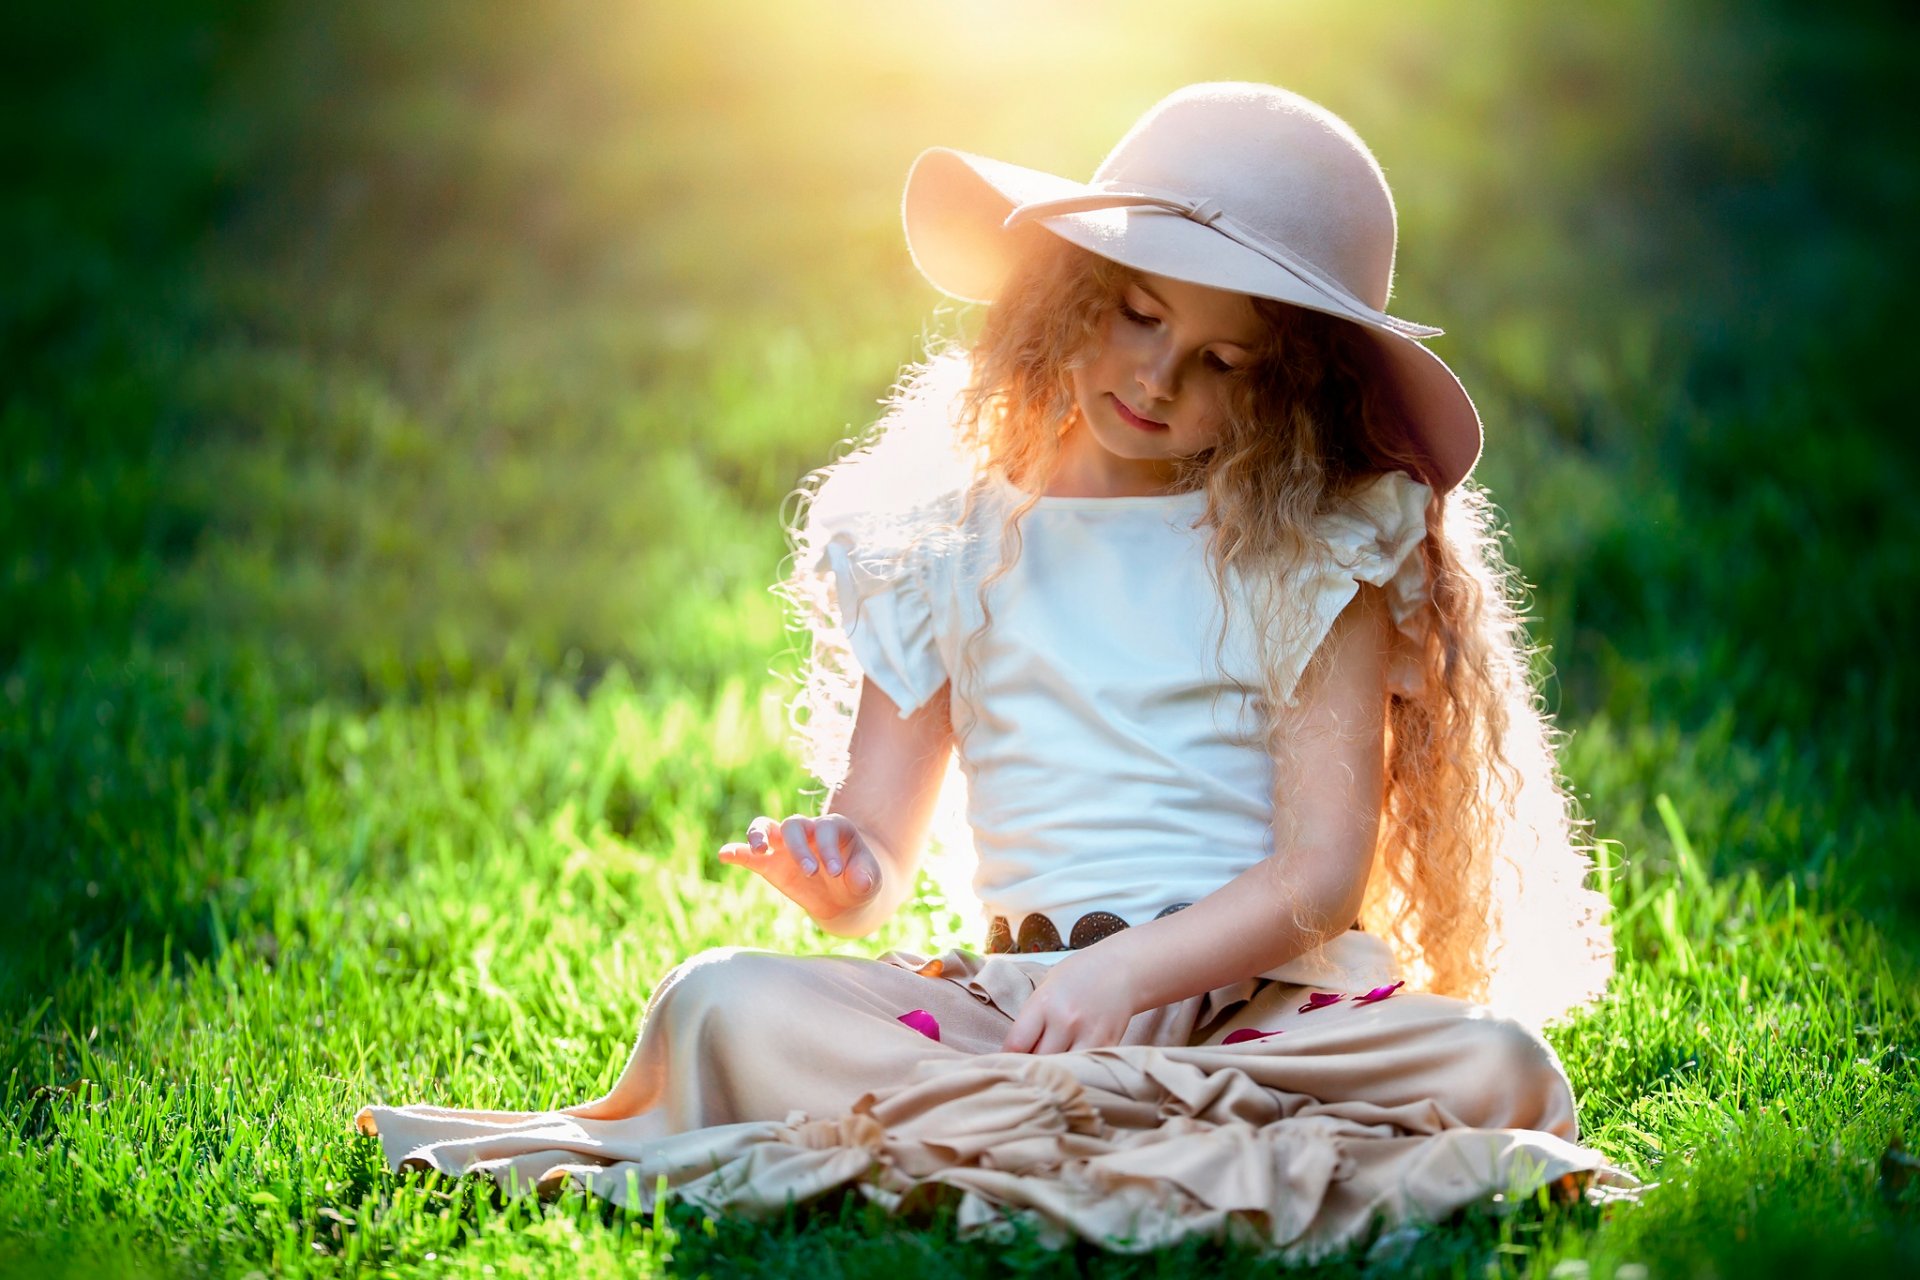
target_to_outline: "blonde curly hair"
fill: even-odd
[[[1421,546],[1429,595],[1412,638],[1396,639],[1418,678],[1398,681],[1389,698],[1385,799],[1360,924],[1389,942],[1413,986],[1484,1003],[1538,1025],[1599,994],[1611,974],[1613,953],[1604,897],[1585,885],[1592,865],[1555,767],[1553,735],[1531,673],[1532,650],[1519,611],[1520,581],[1504,559],[1493,505],[1471,480],[1429,501]],[[816,569],[826,530],[855,513],[902,555],[958,536],[993,470],[1035,495],[1052,472],[1061,436],[1076,415],[1069,374],[1093,349],[1132,272],[1053,236],[1039,237],[1011,275],[973,343],[938,350],[897,384],[887,412],[844,458],[808,477],[788,527],[795,556],[779,591],[814,641],[792,712],[808,765],[830,788],[843,774],[860,673],[846,642],[829,584]],[[1320,545],[1315,525],[1367,480],[1392,469],[1420,476],[1423,458],[1377,403],[1371,341],[1348,321],[1258,298],[1265,342],[1231,392],[1218,445],[1187,462],[1176,488],[1205,489],[1210,572],[1218,588],[1232,575],[1267,588],[1251,593],[1262,654],[1267,741],[1280,797],[1300,747],[1288,667],[1279,657],[1307,613],[1289,593],[1296,567]],[[1019,525],[1034,497],[1006,512],[1002,561],[983,583],[980,600],[1020,555]],[[929,503],[959,494],[958,514],[929,522]],[[1275,850],[1287,847],[1285,805],[1276,805]],[[1323,934],[1347,922],[1300,921]]]

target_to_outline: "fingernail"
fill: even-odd
[[[760,851],[766,847],[765,834],[755,828],[747,833],[747,842],[752,849]]]
[[[809,875],[813,875],[818,869],[817,865],[813,859],[809,858],[802,860],[801,866],[804,874]]]
[[[829,860],[828,865],[829,874],[835,875],[839,875],[842,869],[841,864],[836,860]]]

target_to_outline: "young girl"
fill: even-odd
[[[908,177],[904,219],[917,264],[946,293],[992,303],[977,341],[914,372],[865,446],[821,474],[795,533],[797,568],[785,588],[817,642],[799,708],[812,763],[832,789],[821,816],[760,817],[720,858],[761,875],[832,934],[864,937],[909,897],[941,784],[957,752],[988,926],[982,950],[861,960],[724,949],[681,964],[656,989],[630,1062],[606,1097],[551,1114],[367,1108],[359,1119],[395,1164],[489,1173],[646,1203],[662,1175],[685,1198],[720,1209],[774,1208],[846,1185],[896,1208],[953,1203],[965,1228],[991,1227],[1016,1210],[1046,1228],[1135,1248],[1222,1229],[1308,1255],[1501,1193],[1625,1183],[1578,1136],[1569,1082],[1535,1026],[1603,988],[1610,941],[1570,827],[1485,497],[1464,480],[1480,452],[1480,421],[1456,378],[1416,340],[1437,332],[1386,315],[1396,219],[1378,164],[1347,125],[1316,104],[1267,85],[1213,84],[1183,89],[1148,112],[1085,184],[950,150],[926,152]]]

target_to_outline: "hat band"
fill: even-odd
[[[1178,214],[1209,228],[1277,264],[1308,286],[1348,310],[1363,312],[1373,323],[1409,338],[1436,337],[1444,331],[1396,318],[1367,305],[1291,250],[1231,217],[1212,199],[1195,199],[1173,192],[1146,187],[1103,183],[1082,194],[1028,202],[1013,209],[1002,223],[1008,230],[1026,221],[1115,208],[1150,208]]]

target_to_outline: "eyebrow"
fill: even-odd
[[[1143,280],[1137,277],[1131,282],[1163,308],[1170,311],[1175,309]],[[1257,346],[1257,339],[1220,338],[1211,340],[1208,346],[1215,342],[1226,345],[1237,346],[1251,351]]]

